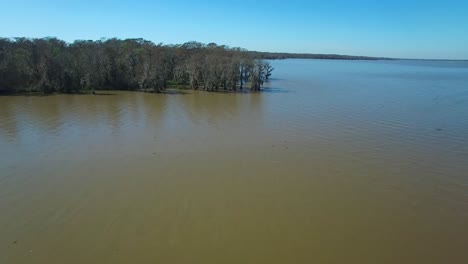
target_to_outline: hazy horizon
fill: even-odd
[[[435,59],[468,60],[468,15],[468,3],[463,1],[414,1],[410,3],[399,1],[374,2],[370,1],[349,2],[333,0],[326,3],[311,1],[290,1],[286,4],[281,1],[258,1],[246,4],[233,1],[207,1],[200,3],[185,1],[82,1],[75,3],[56,1],[24,1],[8,2],[1,0],[4,10],[0,23],[7,25],[0,29],[0,37],[25,37],[38,38],[52,36],[70,42],[82,39],[98,40],[102,38],[142,38],[156,43],[173,44],[181,44],[190,41],[197,41],[205,43],[213,42],[234,47],[240,47],[253,51],[322,54],[333,54],[411,59]]]

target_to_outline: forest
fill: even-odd
[[[272,75],[273,67],[254,53],[241,48],[232,48],[222,45],[191,42],[179,45],[168,45],[158,44],[142,39],[126,39],[78,40],[71,43],[55,38],[0,38],[0,93],[41,93],[45,94],[56,93],[95,93],[95,90],[129,90],[162,93],[171,86],[210,91],[260,91],[263,84]]]

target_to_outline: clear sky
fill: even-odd
[[[72,1],[62,0],[50,1],[0,0],[0,37],[38,37],[53,36],[69,41],[77,39],[99,39],[103,37],[133,38],[140,37],[159,43],[178,44],[192,40],[237,46],[260,51],[319,53],[326,53],[413,58],[460,59],[468,59],[468,1],[438,0],[413,1],[409,0],[373,1],[368,0],[350,1],[327,0],[319,1],[276,0],[236,1],[205,1],[201,0],[187,1],[174,0],[162,1],[115,0],[111,1]]]

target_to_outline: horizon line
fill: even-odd
[[[58,37],[54,36],[36,37],[1,37],[0,35],[0,39],[10,39],[10,40],[19,38],[32,39],[48,39],[48,38],[61,40],[68,44],[72,44],[77,41],[95,41],[116,39],[119,40],[139,40],[139,39],[150,42],[157,45],[181,45],[192,42],[197,42],[203,44],[208,44],[213,43],[219,46],[224,46],[230,48],[239,48],[244,49],[249,52],[267,53],[278,54],[302,55],[333,56],[352,57],[356,57],[371,58],[375,60],[414,60],[437,61],[468,61],[468,58],[462,59],[455,59],[441,58],[437,59],[429,58],[403,58],[393,57],[377,56],[359,55],[355,55],[335,53],[315,53],[309,52],[269,51],[250,50],[242,47],[237,47],[224,44],[219,44],[215,42],[207,42],[207,43],[194,40],[187,41],[179,44],[171,43],[158,42],[140,37],[118,38],[120,37],[102,37],[98,39],[80,39],[78,38],[71,41],[67,41]],[[288,59],[318,59],[316,58],[285,58]],[[325,59],[320,60],[327,60],[327,58],[323,58]],[[332,59],[335,60],[340,60],[338,59]]]

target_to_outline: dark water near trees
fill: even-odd
[[[276,68],[273,78],[264,93],[246,94],[227,94],[190,91],[186,94],[157,95],[134,92],[112,92],[108,96],[72,95],[0,97],[0,263],[467,263],[468,228],[468,63],[433,61],[364,61],[285,60],[272,62]]]

